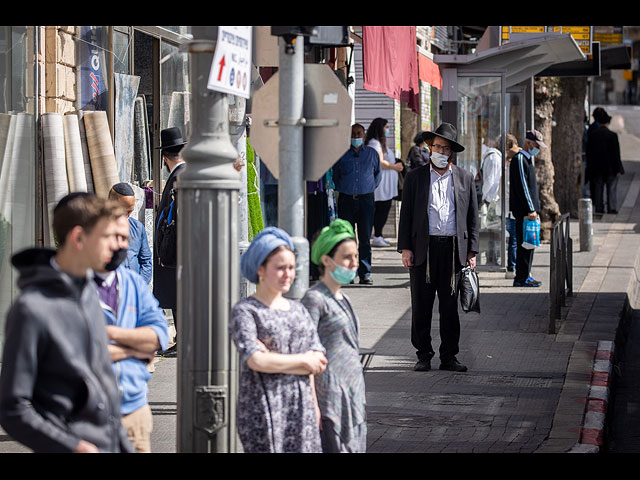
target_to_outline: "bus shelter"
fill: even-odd
[[[569,34],[545,34],[531,38],[526,38],[501,45],[485,48],[472,54],[460,55],[434,55],[434,61],[439,65],[443,81],[442,96],[442,120],[455,125],[458,131],[458,140],[466,149],[456,155],[455,163],[472,172],[476,180],[475,185],[480,215],[480,251],[477,258],[479,267],[488,270],[503,270],[506,266],[506,244],[505,221],[508,211],[508,171],[505,156],[505,139],[508,132],[517,138],[519,145],[523,145],[526,130],[533,128],[533,78],[553,65],[582,60],[586,58],[574,39]]]

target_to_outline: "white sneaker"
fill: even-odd
[[[383,237],[378,237],[374,236],[371,245],[375,247],[386,247],[391,245],[389,243],[385,241]]]

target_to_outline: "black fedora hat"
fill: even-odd
[[[181,130],[176,127],[172,127],[165,129],[161,130],[161,145],[155,149],[174,150],[178,151],[188,142],[185,142],[182,136]]]
[[[455,152],[462,152],[466,148],[457,142],[457,129],[452,124],[444,122],[433,132],[423,132],[422,136],[425,141],[429,140],[435,136],[438,136],[447,140],[452,143],[451,149]]]

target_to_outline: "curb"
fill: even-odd
[[[610,392],[614,342],[610,341],[599,341],[595,354],[588,396],[586,402],[585,413],[578,443],[572,447],[569,453],[598,453],[603,443],[603,436]]]

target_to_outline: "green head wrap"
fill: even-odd
[[[321,264],[321,256],[329,253],[337,243],[347,238],[356,238],[351,223],[342,219],[336,219],[328,226],[324,227],[312,246],[311,253],[311,259],[314,264],[319,265]]]

